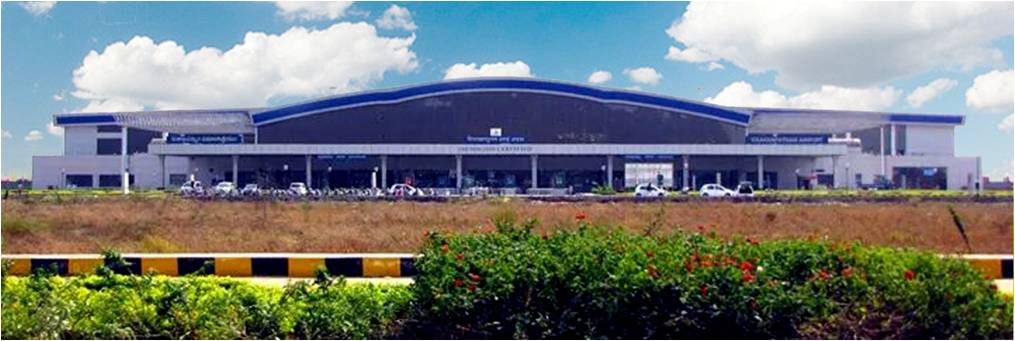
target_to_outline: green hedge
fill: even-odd
[[[347,285],[342,281],[313,283],[301,282],[284,287],[260,286],[233,279],[210,277],[169,278],[162,276],[129,276],[113,275],[66,278],[38,276],[3,278],[2,338],[7,339],[223,339],[249,338],[260,339],[285,338],[316,339],[324,338],[355,339],[387,337],[396,315],[407,310],[410,295],[409,289],[399,286]]]
[[[517,228],[509,220],[498,224],[499,233],[454,236],[432,233],[417,264],[420,274],[414,285],[413,319],[405,328],[411,338],[620,338],[629,339],[652,338],[922,338],[1012,338],[1012,304],[998,294],[991,284],[965,262],[914,251],[834,245],[822,242],[790,241],[758,243],[744,240],[724,241],[697,232],[660,237],[634,235],[617,230],[582,226],[575,231],[542,236],[530,232],[533,224]]]

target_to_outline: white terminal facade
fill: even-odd
[[[729,187],[745,181],[762,188],[793,189],[826,187],[853,188],[891,181],[898,188],[974,189],[981,177],[980,158],[954,155],[954,128],[964,123],[964,116],[874,112],[728,107],[655,94],[528,78],[483,78],[447,81],[341,95],[270,108],[54,114],[54,123],[65,129],[63,155],[33,157],[33,188],[90,187],[121,187],[123,174],[130,174],[130,188],[171,188],[193,178],[209,185],[224,180],[280,188],[298,180],[316,188],[388,186],[404,182],[423,187],[459,189],[480,186],[526,191],[562,187],[584,192],[603,185],[621,189],[645,182],[659,182],[670,188],[694,187],[717,182]]]

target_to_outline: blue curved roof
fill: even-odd
[[[527,78],[478,78],[474,79],[454,80],[391,89],[371,91],[343,95],[273,108],[252,114],[252,120],[255,125],[261,125],[312,114],[339,109],[370,105],[395,103],[423,97],[455,93],[497,91],[515,91],[545,93],[584,98],[606,103],[621,103],[669,110],[717,119],[741,125],[748,125],[751,117],[749,112],[725,107],[682,99],[639,92],[607,89],[577,84]]]

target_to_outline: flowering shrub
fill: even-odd
[[[342,282],[295,283],[284,287],[260,286],[233,279],[210,277],[171,278],[160,276],[133,276],[107,275],[66,278],[37,275],[30,277],[3,277],[2,339],[225,339],[248,338],[261,339],[284,338],[315,339],[321,338],[356,339],[385,337],[397,315],[406,312],[410,295],[408,288],[396,286],[346,285]]]
[[[1012,303],[1002,298],[980,274],[964,262],[915,251],[838,245],[811,241],[761,242],[717,239],[699,232],[659,237],[635,235],[615,229],[592,227],[578,218],[580,229],[542,236],[532,233],[534,222],[518,226],[509,221],[499,221],[496,233],[465,235],[431,233],[416,266],[420,273],[414,284],[413,318],[405,326],[406,338],[670,338],[1012,338]]]

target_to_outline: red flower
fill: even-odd
[[[468,275],[470,279],[477,282],[481,280],[481,278],[479,275],[471,273],[468,274]]]
[[[824,280],[830,278],[830,274],[823,269],[819,271],[817,275],[818,278]]]
[[[754,269],[754,265],[748,261],[745,261],[740,264],[740,269],[744,271],[753,271]]]
[[[650,264],[650,265],[647,266],[647,271],[650,277],[654,278],[658,278],[659,276],[658,270],[657,269],[655,265]]]
[[[708,294],[708,290],[707,286],[702,285],[700,291],[702,296],[704,296]]]
[[[456,256],[456,259],[459,261],[463,261],[465,257],[466,256],[462,253],[458,253]]]
[[[575,219],[579,221],[585,220],[586,218],[586,214],[583,212],[579,212],[579,213],[575,215]]]
[[[911,270],[906,270],[906,271],[904,274],[906,280],[913,280],[915,277],[915,273]]]
[[[851,267],[847,267],[841,271],[841,275],[844,277],[851,277],[853,273],[853,269]]]
[[[694,270],[694,263],[690,261],[687,261],[685,264],[685,270],[688,272],[693,272]]]
[[[477,286],[474,284],[470,284],[467,289],[468,291],[473,292],[476,290]]]
[[[444,244],[441,246],[441,250],[443,254],[447,254],[449,251],[449,246],[448,244]]]
[[[464,285],[464,281],[461,279],[455,279],[454,282],[454,286],[457,287],[462,287]]]
[[[744,272],[741,278],[741,279],[743,282],[748,283],[753,281],[755,277],[749,273],[748,272]]]
[[[652,251],[646,251],[646,256],[649,258],[653,258],[654,256],[654,252]]]
[[[755,240],[751,238],[747,238],[747,242],[752,245],[758,245],[758,241]]]
[[[702,225],[698,225],[698,227],[697,227],[699,231],[700,232],[704,232],[705,228],[706,227]]]

